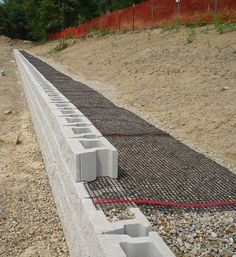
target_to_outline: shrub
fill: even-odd
[[[57,46],[53,48],[53,52],[56,53],[60,52],[61,51],[68,47],[68,43],[63,39],[64,40],[60,40],[58,45]]]
[[[188,28],[187,35],[187,43],[190,44],[193,42],[196,37],[196,32],[194,28],[190,28],[189,30]]]

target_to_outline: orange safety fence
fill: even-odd
[[[120,18],[121,12],[119,11],[115,11],[117,12],[113,12],[109,14],[109,25],[108,30],[111,31],[116,31],[120,30]]]
[[[220,19],[224,21],[236,21],[236,0],[218,0],[218,5],[219,19]]]
[[[184,0],[179,3],[179,17],[178,17],[180,22],[185,24],[204,23],[210,23],[214,21],[215,13],[215,1],[209,0]]]
[[[78,38],[87,34],[91,30],[101,29],[108,31],[130,30],[139,29],[152,28],[175,23],[178,22],[184,24],[203,24],[212,23],[216,21],[236,22],[236,0],[149,0],[142,3],[117,11],[109,13],[100,17],[97,17],[83,24],[73,27],[69,27],[60,32],[49,34],[48,38],[51,40],[58,39],[62,39],[67,37]]]
[[[153,6],[153,1],[148,1],[134,6],[133,11],[134,9],[134,20],[133,18],[134,25],[134,29],[145,28],[151,28],[153,25],[153,10],[154,4]]]
[[[167,25],[176,22],[177,14],[177,5],[176,0],[160,0],[162,1],[157,0],[153,0],[154,10],[154,24],[155,28],[156,26]]]

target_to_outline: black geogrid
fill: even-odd
[[[90,195],[94,200],[98,199],[143,199],[183,203],[225,202],[232,201],[236,201],[236,175],[205,156],[191,149],[166,133],[150,124],[133,113],[123,108],[118,107],[96,91],[81,83],[73,80],[69,77],[57,71],[47,64],[32,56],[25,52],[21,53],[64,95],[87,116],[103,135],[117,148],[119,155],[119,175],[118,179],[112,179],[108,177],[98,178],[96,181],[85,183],[87,189]],[[217,209],[235,209],[235,206],[225,206]],[[111,206],[122,206],[119,204],[108,204]],[[107,204],[103,204],[99,207],[107,207]],[[148,205],[143,205],[144,209]]]

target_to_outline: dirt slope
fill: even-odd
[[[0,76],[0,257],[18,256],[25,257],[47,257],[68,256],[68,251],[60,222],[56,210],[51,190],[42,159],[41,153],[38,145],[27,105],[25,99],[22,86],[20,84],[16,66],[13,60],[12,48],[26,48],[26,45],[0,36],[0,71],[4,69],[6,72],[6,76]]]
[[[141,115],[159,127],[163,128],[189,145],[207,154],[224,165],[235,169],[236,165],[236,54],[236,32],[218,34],[212,27],[205,27],[195,30],[196,36],[191,44],[187,44],[188,32],[185,28],[178,31],[164,32],[158,29],[150,31],[132,32],[124,34],[111,35],[101,38],[96,37],[70,41],[70,46],[57,54],[49,52],[59,43],[53,42],[31,48],[31,52],[44,58],[52,64],[65,72],[74,74],[74,77],[89,84],[117,103],[123,105]]]

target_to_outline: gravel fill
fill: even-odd
[[[123,208],[123,209],[111,207],[106,207],[108,208],[103,209],[104,213],[107,218],[109,222],[114,222],[122,220],[133,219],[135,218],[135,214],[131,212],[128,208]]]
[[[153,207],[142,206],[140,209],[150,222],[154,231],[158,232],[159,234],[177,257],[236,257],[236,211],[204,211],[191,211],[177,210],[167,211],[159,210]],[[135,215],[125,206],[103,206],[104,213],[110,222],[114,222],[127,219],[134,219]]]
[[[179,257],[221,257],[236,257],[236,211],[212,212],[189,212],[181,211],[163,212],[150,208],[146,208],[141,210],[151,223],[154,230],[158,232],[163,239],[173,252]]]

